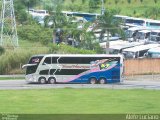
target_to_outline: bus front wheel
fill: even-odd
[[[38,81],[40,84],[45,84],[46,82],[46,78],[44,77],[40,77]]]
[[[89,84],[96,84],[97,83],[97,79],[95,78],[91,78],[89,82],[91,83]]]
[[[55,84],[56,83],[56,79],[54,77],[50,77],[48,80],[49,83],[51,84]]]

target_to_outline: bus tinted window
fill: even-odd
[[[34,66],[28,66],[26,70],[26,75],[35,73],[37,69],[38,66],[36,65]]]
[[[91,57],[82,57],[84,58],[80,57],[71,57],[73,58],[68,57],[64,57],[59,59],[59,63],[73,64],[90,64],[90,62],[103,59],[106,59],[106,56],[105,58],[101,57],[96,57],[98,58],[94,57],[93,58]],[[119,59],[116,60],[119,61]],[[114,56],[114,58],[115,58],[115,57]],[[110,59],[111,59],[111,58],[110,57]]]
[[[43,57],[44,56],[38,56],[36,57],[32,57],[29,62],[29,64],[35,64],[35,63],[39,64]]]
[[[44,64],[51,64],[51,57],[46,57],[44,61]]]
[[[73,64],[84,63],[85,61],[85,60],[84,58],[82,62],[82,59],[79,57],[71,57],[73,58],[68,57],[64,57],[59,59],[59,63],[64,63]]]
[[[52,61],[53,65],[55,63],[57,63],[57,61],[58,57],[52,57]]]
[[[50,71],[50,75],[56,74],[54,75],[76,75],[86,71],[85,69],[62,69],[59,71],[60,70],[51,69]]]
[[[41,70],[39,74],[42,75],[48,75],[49,74],[49,70],[42,70],[42,72]]]
[[[160,26],[160,23],[150,23],[150,26]]]

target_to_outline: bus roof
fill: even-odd
[[[135,47],[124,49],[123,51],[131,52],[135,52],[148,49],[154,48],[160,46],[159,44],[147,44],[145,45],[135,46]]]
[[[151,32],[151,30],[150,30],[142,30],[138,32],[147,33]]]
[[[160,33],[160,30],[151,30],[151,32],[155,32]]]
[[[110,49],[115,49],[119,50],[124,48],[133,47],[135,46],[144,44],[145,43],[137,42],[128,42],[126,43],[113,46],[110,47]]]
[[[110,47],[113,46],[113,47],[117,45],[128,43],[128,41],[121,40],[118,40],[114,41],[109,41],[109,45]],[[99,47],[106,48],[106,42],[103,42],[98,44],[101,46]]]
[[[132,28],[127,29],[131,31],[142,30],[146,29],[146,27],[130,27]]]
[[[147,22],[160,23],[160,21],[158,20],[146,19]]]
[[[148,53],[159,53],[160,55],[160,47],[155,47],[157,48],[152,48],[148,50]]]
[[[129,18],[129,16],[119,15],[114,15],[114,17],[121,18]]]
[[[47,54],[44,56],[49,57],[122,57],[122,55],[118,55],[104,54]]]

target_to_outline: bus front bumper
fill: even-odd
[[[27,83],[34,82],[38,82],[36,76],[35,76],[31,74],[30,75],[26,75],[25,79]]]

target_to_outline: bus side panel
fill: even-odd
[[[68,82],[72,83],[88,83],[90,78],[96,78],[98,80],[101,78],[105,78],[107,83],[111,83],[120,82],[120,64],[119,64],[114,67],[108,70],[108,69],[101,70],[94,72],[90,72],[79,77],[71,81]]]

